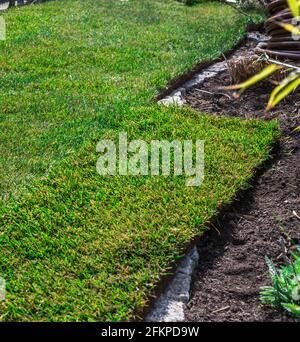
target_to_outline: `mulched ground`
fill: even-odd
[[[300,221],[297,217],[300,213],[300,134],[293,131],[296,126],[300,124],[300,92],[293,94],[283,102],[271,113],[265,114],[263,110],[272,88],[269,83],[262,83],[258,88],[247,90],[239,100],[234,100],[230,93],[221,94],[219,87],[230,84],[230,78],[228,72],[223,72],[187,94],[186,99],[189,105],[202,112],[246,118],[259,117],[268,120],[272,118],[279,118],[283,136],[279,145],[274,152],[274,158],[259,173],[253,183],[252,187],[242,195],[212,228],[199,245],[200,260],[192,288],[192,298],[185,312],[187,321],[294,321],[282,312],[275,311],[261,304],[259,298],[260,286],[270,285],[270,280],[264,258],[266,254],[279,265],[283,263],[282,250],[282,240],[288,246],[293,242],[299,243],[300,235]]]

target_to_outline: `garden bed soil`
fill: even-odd
[[[274,310],[261,304],[259,296],[261,286],[270,285],[270,279],[264,257],[268,255],[278,266],[284,262],[284,258],[282,254],[283,242],[287,247],[294,243],[299,243],[300,231],[300,199],[300,134],[294,131],[295,127],[300,124],[300,93],[295,93],[290,96],[269,113],[264,113],[264,107],[268,100],[270,92],[273,86],[265,82],[254,88],[247,90],[238,101],[232,97],[232,93],[225,93],[220,87],[230,84],[230,74],[226,71],[210,79],[188,92],[185,98],[188,105],[201,112],[244,118],[278,119],[283,134],[279,144],[273,152],[272,160],[259,172],[252,185],[211,228],[199,244],[198,248],[200,256],[199,263],[193,281],[191,299],[185,312],[186,320],[191,321],[294,321],[283,312]]]

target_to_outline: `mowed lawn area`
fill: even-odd
[[[5,321],[114,321],[138,319],[140,313],[159,280],[182,255],[191,239],[201,234],[209,221],[223,205],[231,201],[238,190],[247,186],[255,168],[268,157],[270,149],[278,135],[276,122],[246,121],[202,115],[186,108],[166,108],[155,104],[155,95],[174,77],[188,70],[198,61],[213,59],[232,47],[243,35],[247,20],[229,7],[209,2],[189,7],[172,0],[84,0],[61,0],[13,9],[3,14],[7,24],[7,41],[0,41],[0,145],[1,149],[0,160],[0,276],[6,280],[7,290],[6,301],[0,303],[0,317]],[[97,154],[96,146],[99,139],[116,139],[121,131],[127,132],[129,140],[142,139],[148,142],[155,139],[175,140],[194,139],[205,140],[205,180],[201,187],[186,187],[184,176],[102,177],[96,171]]]

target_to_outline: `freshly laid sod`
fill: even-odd
[[[128,120],[121,129],[126,129],[129,140],[137,138],[146,140],[164,138],[171,141],[177,139],[205,139],[205,180],[201,187],[185,187],[185,177],[139,177],[100,177],[94,169],[99,155],[95,152],[96,140],[90,140],[83,149],[53,169],[47,177],[36,182],[29,193],[6,207],[1,213],[0,225],[2,229],[1,244],[1,274],[8,282],[7,300],[1,307],[4,320],[128,320],[146,304],[145,299],[161,276],[167,272],[167,268],[183,251],[184,246],[194,237],[202,232],[206,223],[216,212],[220,206],[231,201],[237,190],[246,186],[255,166],[268,156],[268,149],[275,138],[274,123],[262,124],[256,121],[246,121],[210,118],[206,116],[201,117],[195,112],[154,107],[135,109],[134,116],[139,118],[138,122]],[[108,130],[101,137],[117,140],[118,130]]]
[[[207,223],[217,212],[220,207],[233,199],[238,189],[246,187],[255,167],[268,157],[269,150],[277,136],[276,123],[208,117],[187,109],[158,107],[152,100],[157,91],[172,77],[188,69],[200,59],[213,58],[232,46],[242,36],[245,20],[229,8],[211,2],[188,8],[172,0],[88,1],[65,0],[51,2],[10,11],[5,15],[8,26],[8,40],[0,44],[1,55],[0,156],[1,192],[6,195],[0,207],[0,274],[7,282],[7,299],[0,304],[1,320],[42,321],[130,320],[147,304],[147,298],[161,277],[168,272],[168,267],[180,257],[189,241],[202,233]],[[129,140],[142,139],[148,142],[155,139],[177,140],[194,139],[205,139],[205,180],[201,187],[185,187],[185,177],[145,176],[100,176],[96,171],[97,154],[96,145],[100,139],[117,139],[120,131],[127,131]],[[27,183],[27,189],[19,189],[20,185]],[[11,191],[13,196],[6,198]]]

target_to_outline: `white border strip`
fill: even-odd
[[[155,303],[151,311],[146,317],[145,321],[152,322],[181,322],[185,320],[184,310],[190,298],[190,288],[192,280],[192,276],[199,260],[199,255],[196,247],[192,247],[194,248],[189,252],[181,263],[173,279],[165,291]]]
[[[204,69],[199,73],[197,74],[190,80],[185,83],[179,88],[175,90],[169,95],[162,99],[158,101],[158,103],[166,106],[173,105],[183,106],[186,102],[184,98],[187,92],[194,87],[199,85],[207,79],[215,76],[219,73],[227,69],[227,65],[226,61],[222,61],[214,64]]]

